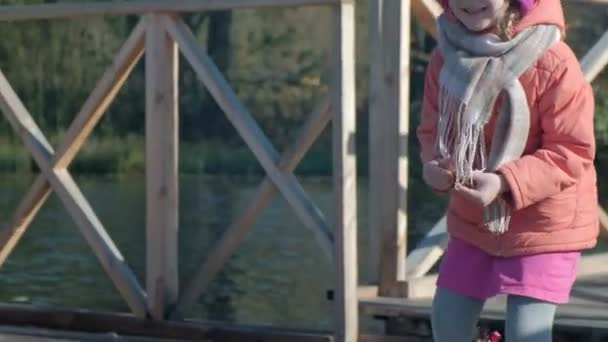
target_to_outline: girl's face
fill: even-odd
[[[469,30],[475,32],[480,32],[494,29],[497,23],[499,18],[503,16],[507,8],[508,8],[509,0],[449,0],[448,3],[451,10],[459,21]]]

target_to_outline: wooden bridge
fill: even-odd
[[[56,193],[129,308],[131,313],[104,313],[5,305],[0,307],[0,341],[38,340],[45,341],[90,340],[122,340],[275,341],[404,341],[403,337],[365,335],[359,328],[360,314],[399,319],[428,318],[435,277],[428,274],[442,254],[447,239],[444,218],[437,223],[419,245],[407,253],[407,226],[409,75],[410,20],[414,17],[432,34],[436,36],[435,19],[441,10],[435,0],[370,0],[370,55],[371,59],[370,92],[370,221],[375,262],[378,266],[378,282],[374,285],[358,284],[355,123],[355,0],[128,0],[119,2],[93,2],[0,6],[0,21],[53,20],[87,16],[140,14],[141,19],[102,76],[57,147],[51,145],[5,77],[0,72],[0,108],[33,157],[41,172],[0,234],[0,264],[6,260],[52,191]],[[179,18],[179,13],[270,6],[325,6],[333,13],[332,78],[327,96],[310,116],[291,146],[281,153],[274,147],[185,23]],[[334,330],[329,332],[301,331],[264,327],[248,327],[182,320],[183,312],[202,294],[243,239],[257,218],[277,194],[281,195],[316,239],[335,270],[334,300],[335,304]],[[177,84],[180,51],[257,158],[267,175],[248,204],[225,231],[195,275],[181,286],[178,279],[178,128]],[[140,284],[67,169],[142,56],[145,50],[146,74],[146,138],[147,252],[146,285]],[[608,254],[599,254],[583,259],[573,302],[559,310],[557,324],[570,327],[608,328],[608,281],[603,266],[608,263]],[[335,196],[335,221],[330,223],[303,189],[292,172],[330,121],[333,135],[333,184]],[[581,62],[586,75],[592,81],[608,61],[608,36],[607,32]],[[487,305],[483,318],[492,320],[501,319],[504,305],[499,299]],[[603,237],[608,236],[608,216],[601,210]]]

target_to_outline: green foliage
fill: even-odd
[[[239,97],[278,149],[283,151],[318,102],[327,94],[332,71],[328,68],[332,33],[330,8],[315,7],[311,8],[246,9],[233,11],[186,14],[182,16],[230,82]],[[108,16],[65,20],[10,22],[0,23],[0,67],[45,133],[58,138],[67,128],[91,91],[139,19],[135,16]],[[184,162],[188,170],[212,170],[218,167],[259,172],[259,167],[250,154],[237,152],[224,156],[225,151],[246,151],[241,139],[207,92],[185,60],[180,60],[180,133],[185,146],[208,146],[204,154],[211,157],[204,161],[196,160]],[[80,171],[143,170],[144,158],[143,145],[126,151],[120,144],[133,142],[133,136],[139,136],[138,145],[145,130],[145,76],[143,60],[135,69],[96,130],[95,142],[88,143],[78,158],[74,168]],[[580,58],[608,28],[607,7],[567,4],[568,41]],[[368,36],[367,13],[368,0],[358,0],[356,57],[357,63],[358,152],[364,158],[367,151]],[[435,43],[421,32],[414,19],[412,34],[412,112],[410,126],[413,130],[417,121],[416,109],[420,102],[424,70],[429,52]],[[608,79],[603,73],[594,84],[597,103],[596,126],[598,145],[606,145],[608,141],[608,103],[604,96]],[[315,147],[314,163],[308,165],[312,170],[331,169],[330,140],[327,130]],[[26,152],[10,155],[11,148],[0,147],[1,169],[30,168]],[[14,141],[14,135],[5,120],[0,120],[0,140]],[[0,5],[57,2],[52,0],[0,0]],[[416,153],[416,140],[410,139],[411,153]],[[364,159],[360,167],[365,172]]]

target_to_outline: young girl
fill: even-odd
[[[508,342],[550,342],[556,305],[568,302],[581,251],[595,246],[599,230],[597,207],[596,173],[593,164],[595,145],[593,121],[594,101],[591,87],[585,80],[576,57],[563,40],[565,24],[560,0],[443,0],[444,13],[439,19],[440,40],[427,70],[421,123],[417,131],[424,165],[423,178],[433,190],[452,194],[446,218],[450,240],[440,268],[432,316],[433,334],[437,342],[472,342],[476,323],[486,299],[501,294],[507,294],[506,338]]]

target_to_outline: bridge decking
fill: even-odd
[[[573,290],[570,303],[559,307],[556,318],[556,326],[572,328],[587,328],[608,329],[608,273],[578,279]],[[379,297],[369,295],[360,295],[360,306],[363,314],[393,317],[401,315],[424,318],[429,317],[431,310],[431,298],[407,299]],[[503,320],[506,304],[506,297],[500,296],[487,302],[481,317],[487,320]]]

